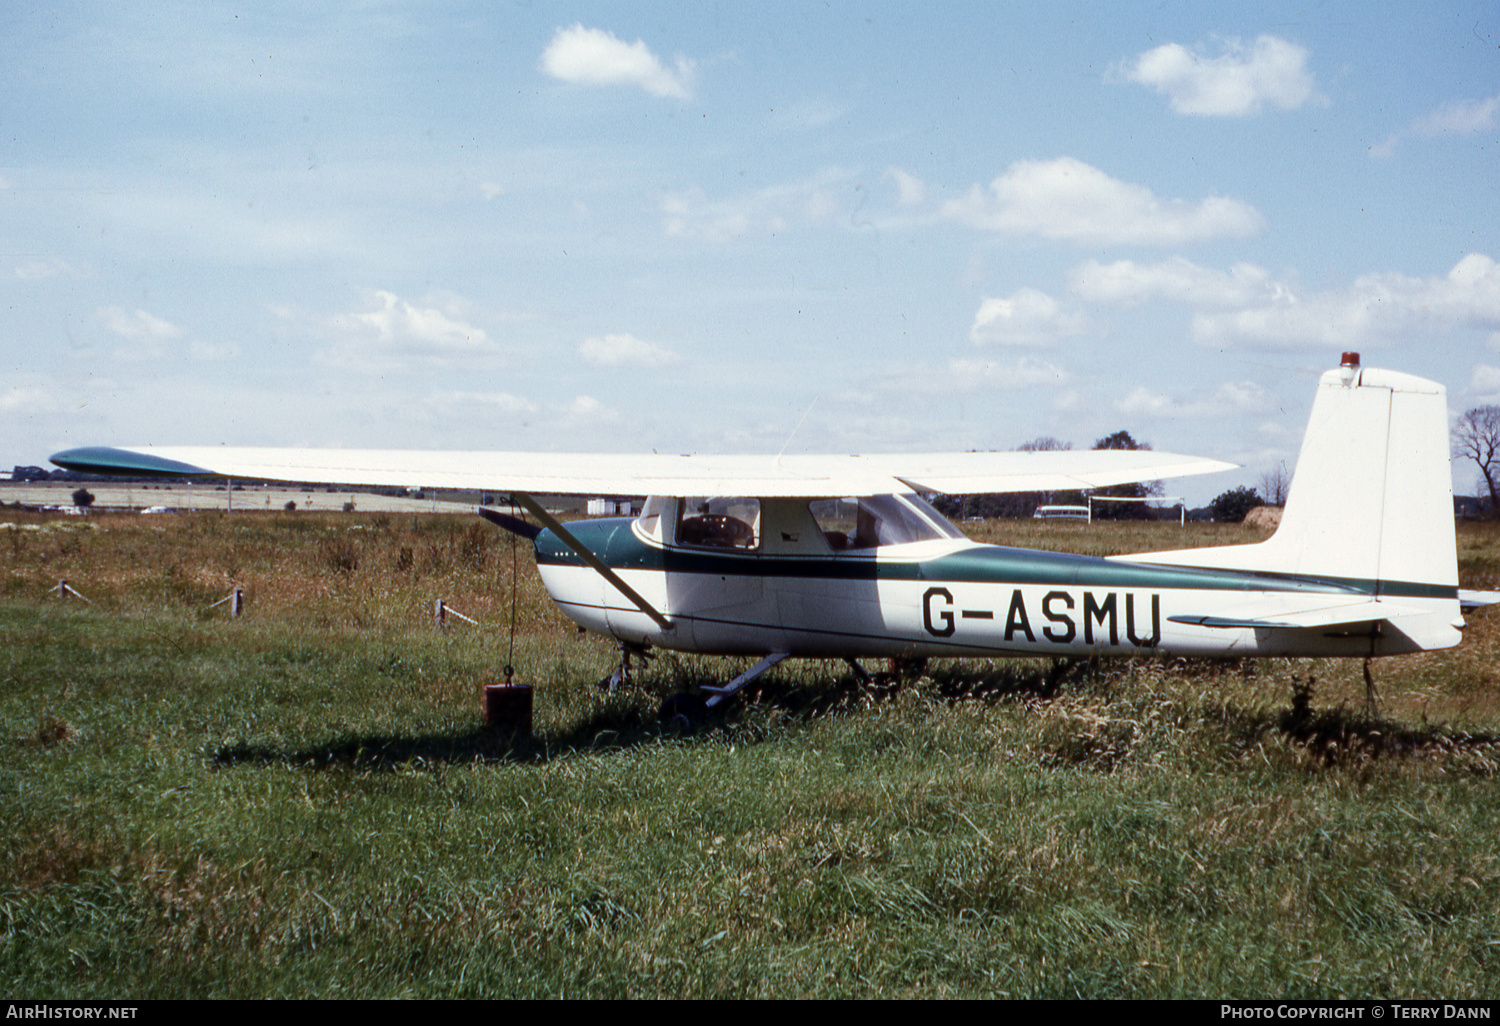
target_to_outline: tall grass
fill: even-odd
[[[781,666],[718,725],[686,737],[657,726],[655,706],[669,690],[732,673],[734,662],[663,655],[637,688],[608,697],[593,687],[615,659],[608,644],[576,632],[545,598],[524,548],[517,552],[515,666],[538,689],[535,737],[511,742],[481,728],[477,692],[508,658],[512,572],[509,538],[456,517],[210,515],[164,521],[100,518],[80,527],[6,517],[43,528],[0,534],[0,810],[0,971],[16,997],[503,996],[1493,996],[1500,979],[1500,888],[1496,617],[1478,614],[1460,650],[1379,661],[1380,713],[1367,716],[1360,667],[1332,661],[1059,665],[1020,661],[937,662],[922,679],[872,690],[837,663]],[[991,540],[1125,551],[1225,541],[1224,534],[1150,524],[1073,535],[1022,525],[984,525]],[[1467,524],[1461,534],[1464,586],[1496,588],[1500,530]],[[432,629],[433,599],[442,597],[483,624]],[[244,618],[208,606],[237,583],[251,596]],[[92,602],[46,596],[63,576]]]

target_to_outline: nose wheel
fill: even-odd
[[[611,692],[630,685],[633,672],[644,670],[655,655],[649,652],[645,646],[628,644],[621,644],[621,661],[615,671],[601,680],[598,685],[601,689]]]

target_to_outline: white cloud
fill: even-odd
[[[588,419],[607,418],[612,417],[612,412],[598,400],[591,396],[585,395],[578,395],[566,408],[567,412],[575,417]]]
[[[642,340],[628,333],[590,337],[578,346],[578,353],[585,362],[597,367],[614,367],[625,366],[656,367],[672,362],[677,358],[674,352],[658,344]]]
[[[1253,207],[1231,198],[1213,197],[1197,202],[1159,199],[1143,186],[1122,182],[1077,159],[1064,157],[1048,161],[1017,161],[985,189],[975,184],[966,196],[943,204],[942,215],[978,229],[1021,235],[1035,235],[1087,245],[1178,245],[1207,239],[1252,236],[1263,227],[1263,218]]]
[[[866,383],[876,397],[889,394],[934,396],[938,397],[976,392],[1021,391],[1038,388],[1063,386],[1071,380],[1071,375],[1064,369],[1050,362],[1030,356],[1023,356],[1013,361],[1001,361],[985,358],[952,358],[941,366],[917,365],[900,368],[873,376]]]
[[[1113,406],[1124,415],[1152,418],[1191,419],[1221,418],[1228,415],[1263,412],[1271,407],[1271,399],[1262,387],[1251,381],[1226,383],[1211,393],[1185,402],[1139,385]]]
[[[1447,104],[1413,124],[1412,129],[1414,134],[1429,137],[1448,135],[1469,135],[1491,130],[1496,126],[1497,113],[1500,109],[1500,94],[1474,103],[1460,101]]]
[[[676,192],[661,199],[661,212],[666,217],[663,227],[667,235],[681,239],[699,239],[705,242],[728,242],[750,232],[750,214],[723,204],[710,204],[702,189],[691,189],[686,192]]]
[[[1088,302],[1133,305],[1157,297],[1194,306],[1237,306],[1274,298],[1283,290],[1264,269],[1248,263],[1238,263],[1226,272],[1205,268],[1178,256],[1156,264],[1141,264],[1125,259],[1105,265],[1091,259],[1069,271],[1069,287],[1074,294]]]
[[[778,105],[771,113],[770,120],[774,127],[804,131],[822,128],[846,116],[849,109],[847,104],[824,97]]]
[[[82,271],[58,257],[51,256],[28,259],[17,265],[14,271],[16,277],[24,281],[36,281],[63,275],[76,277],[84,275]]]
[[[1500,332],[1500,267],[1488,256],[1476,253],[1465,256],[1443,277],[1415,278],[1390,271],[1360,276],[1348,289],[1303,295],[1284,287],[1267,301],[1231,312],[1197,314],[1194,319],[1194,334],[1199,342],[1216,345],[1242,344],[1280,348],[1319,346],[1337,349],[1390,345],[1460,330]]]
[[[130,362],[156,360],[166,355],[168,343],[182,335],[181,329],[169,322],[141,309],[128,311],[120,307],[111,306],[100,309],[96,315],[106,331],[126,341],[126,345],[115,348],[112,352],[114,359]]]
[[[237,343],[211,343],[194,340],[189,343],[189,354],[192,359],[202,361],[217,361],[231,359],[240,356],[241,350]]]
[[[389,292],[377,290],[371,296],[376,309],[339,315],[326,319],[324,326],[334,337],[333,346],[319,355],[324,362],[379,371],[401,366],[413,359],[444,362],[493,357],[500,351],[482,329],[458,319],[452,308],[456,301],[450,301],[448,310],[412,304]]]
[[[115,334],[130,340],[164,340],[181,336],[181,330],[174,325],[143,310],[138,309],[131,313],[119,307],[106,307],[99,310],[99,317],[105,328]]]
[[[1457,101],[1446,104],[1430,114],[1413,122],[1404,129],[1395,133],[1381,143],[1371,147],[1369,152],[1372,157],[1386,158],[1391,156],[1400,142],[1407,138],[1434,138],[1446,136],[1472,135],[1493,130],[1500,118],[1500,94],[1478,101]]]
[[[43,388],[35,386],[14,386],[0,394],[0,413],[25,415],[54,412],[60,405],[50,392]]]
[[[483,330],[452,319],[439,310],[415,306],[386,291],[376,291],[381,306],[373,311],[345,316],[342,320],[346,323],[371,332],[383,342],[406,343],[432,350],[466,352],[485,346],[488,340]]]
[[[1473,369],[1469,384],[1465,391],[1466,402],[1475,405],[1500,404],[1500,367],[1478,364]]]
[[[487,415],[498,413],[507,417],[532,416],[539,412],[540,408],[534,401],[507,393],[486,393],[459,391],[446,394],[438,405],[445,409],[472,407],[482,410]]]
[[[546,73],[562,81],[595,86],[621,85],[638,86],[654,96],[684,99],[691,97],[695,63],[679,55],[673,69],[666,68],[641,40],[629,44],[608,32],[576,24],[571,28],[559,28],[541,57],[541,66]]]
[[[436,393],[416,411],[421,422],[433,422],[433,410],[442,410],[440,418],[450,422],[457,418],[476,418],[488,422],[496,416],[519,422],[534,420],[549,426],[549,431],[566,425],[587,426],[618,421],[619,413],[590,395],[578,395],[571,399],[539,400],[506,392],[486,392],[462,390],[453,390]]]
[[[1066,370],[1050,362],[1031,357],[1022,357],[1015,361],[1007,363],[986,359],[953,359],[948,362],[947,372],[963,391],[999,389],[1013,390],[1062,385],[1071,380],[1071,376]]]
[[[720,200],[710,200],[700,187],[666,195],[659,204],[664,217],[664,233],[670,237],[716,242],[722,242],[748,235],[772,235],[811,224],[826,224],[848,217],[860,199],[842,195],[853,189],[857,179],[849,172],[836,167],[826,169],[812,178],[774,185]]]
[[[1087,330],[1088,319],[1080,314],[1065,312],[1054,298],[1038,290],[1026,287],[1005,298],[983,298],[970,330],[970,340],[977,345],[1024,346],[1049,346],[1064,337],[1078,335]]]
[[[891,167],[887,172],[887,176],[895,181],[899,195],[899,203],[904,206],[912,206],[922,203],[926,196],[926,190],[925,183],[919,178],[899,168]]]
[[[710,203],[701,189],[695,189],[668,195],[661,202],[665,234],[671,237],[694,239],[712,242],[723,242],[747,234],[753,228],[750,213],[733,202]],[[767,226],[773,230],[777,226],[774,221]]]
[[[1313,76],[1306,68],[1307,50],[1271,35],[1260,35],[1248,49],[1236,39],[1226,40],[1221,56],[1207,57],[1173,42],[1145,52],[1120,72],[1126,80],[1147,86],[1168,97],[1170,107],[1180,114],[1241,117],[1259,113],[1266,104],[1292,110],[1312,102],[1327,102],[1314,89]]]
[[[1192,325],[1197,342],[1210,345],[1297,348],[1308,346],[1349,349],[1387,346],[1462,330],[1487,333],[1490,345],[1500,351],[1500,267],[1487,255],[1476,253],[1465,256],[1443,277],[1416,278],[1389,271],[1362,275],[1347,288],[1306,294],[1293,282],[1274,279],[1265,269],[1243,262],[1221,272],[1176,257],[1152,265],[1125,260],[1104,264],[1090,259],[1068,272],[1071,293],[1089,303],[1131,305],[1158,298],[1198,308]]]
[[[1115,403],[1116,410],[1127,415],[1158,417],[1168,413],[1174,404],[1172,400],[1164,394],[1151,392],[1143,386],[1138,386],[1123,399]]]

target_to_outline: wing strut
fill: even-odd
[[[663,630],[674,630],[674,623],[653,607],[589,549],[585,546],[554,517],[550,514],[529,494],[522,492],[511,492],[512,499],[533,514],[571,550],[642,611],[652,618]]]

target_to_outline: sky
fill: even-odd
[[[1295,459],[1317,379],[1343,352],[1445,384],[1452,413],[1500,398],[1500,6],[1485,2],[1048,4],[269,2],[6,4],[0,22],[0,468],[82,444],[202,444],[632,452],[868,452],[1008,449],[1047,435],[1083,448],[1122,428],[1154,448],[1235,461],[1244,470],[1167,486],[1199,503]],[[1472,492],[1476,474],[1456,464],[1455,489]]]

